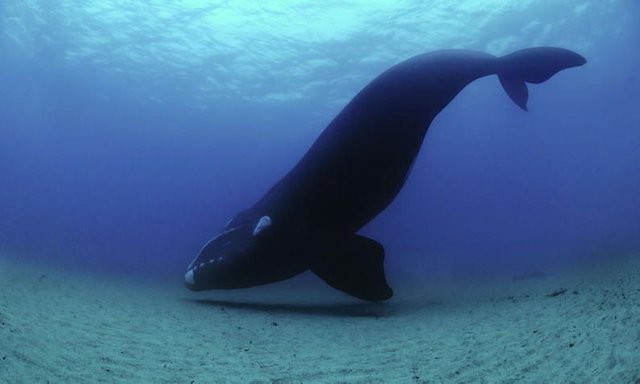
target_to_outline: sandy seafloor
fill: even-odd
[[[368,304],[352,299],[311,279],[240,291],[190,293],[177,282],[164,286],[62,271],[0,258],[0,382],[6,383],[401,383],[640,383],[640,257],[631,257],[561,275],[521,280],[462,281],[410,287],[395,280],[396,296],[385,304]],[[562,288],[565,293],[550,296]]]

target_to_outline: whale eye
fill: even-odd
[[[271,218],[268,216],[262,216],[255,227],[253,231],[253,236],[257,235],[272,224]]]

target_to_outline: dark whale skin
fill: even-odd
[[[186,277],[188,288],[194,290],[239,288],[265,284],[285,279],[310,269],[332,286],[364,300],[385,300],[393,295],[384,275],[384,250],[381,245],[355,233],[390,204],[404,185],[430,125],[439,112],[449,104],[466,85],[481,77],[496,74],[506,92],[517,105],[526,111],[528,95],[527,83],[542,83],[562,69],[583,65],[587,61],[578,54],[562,48],[540,47],[521,50],[500,58],[483,52],[463,50],[445,50],[419,55],[393,66],[373,80],[354,97],[325,129],[298,163],[253,206],[237,215],[220,235],[205,245],[199,255],[189,266]]]

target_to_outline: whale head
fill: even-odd
[[[275,234],[271,217],[267,215],[253,216],[242,213],[228,223],[224,230],[205,244],[197,256],[188,266],[184,278],[186,287],[194,291],[241,288],[270,283],[288,278],[305,270],[292,256],[287,242],[283,241]]]

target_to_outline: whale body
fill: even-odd
[[[187,268],[184,284],[192,290],[243,288],[275,282],[292,277],[309,269],[333,287],[363,300],[376,301],[389,299],[394,293],[386,281],[383,264],[385,248],[376,241],[357,234],[358,230],[374,218],[391,203],[405,183],[431,122],[467,84],[479,78],[496,74],[508,95],[520,108],[527,110],[528,91],[526,83],[542,83],[561,70],[586,64],[586,58],[567,49],[548,47],[538,47],[521,50],[502,57],[476,51],[462,50],[443,50],[415,56],[388,69],[363,88],[329,124],[298,163],[259,200],[253,206],[234,217],[219,234],[209,241]]]

